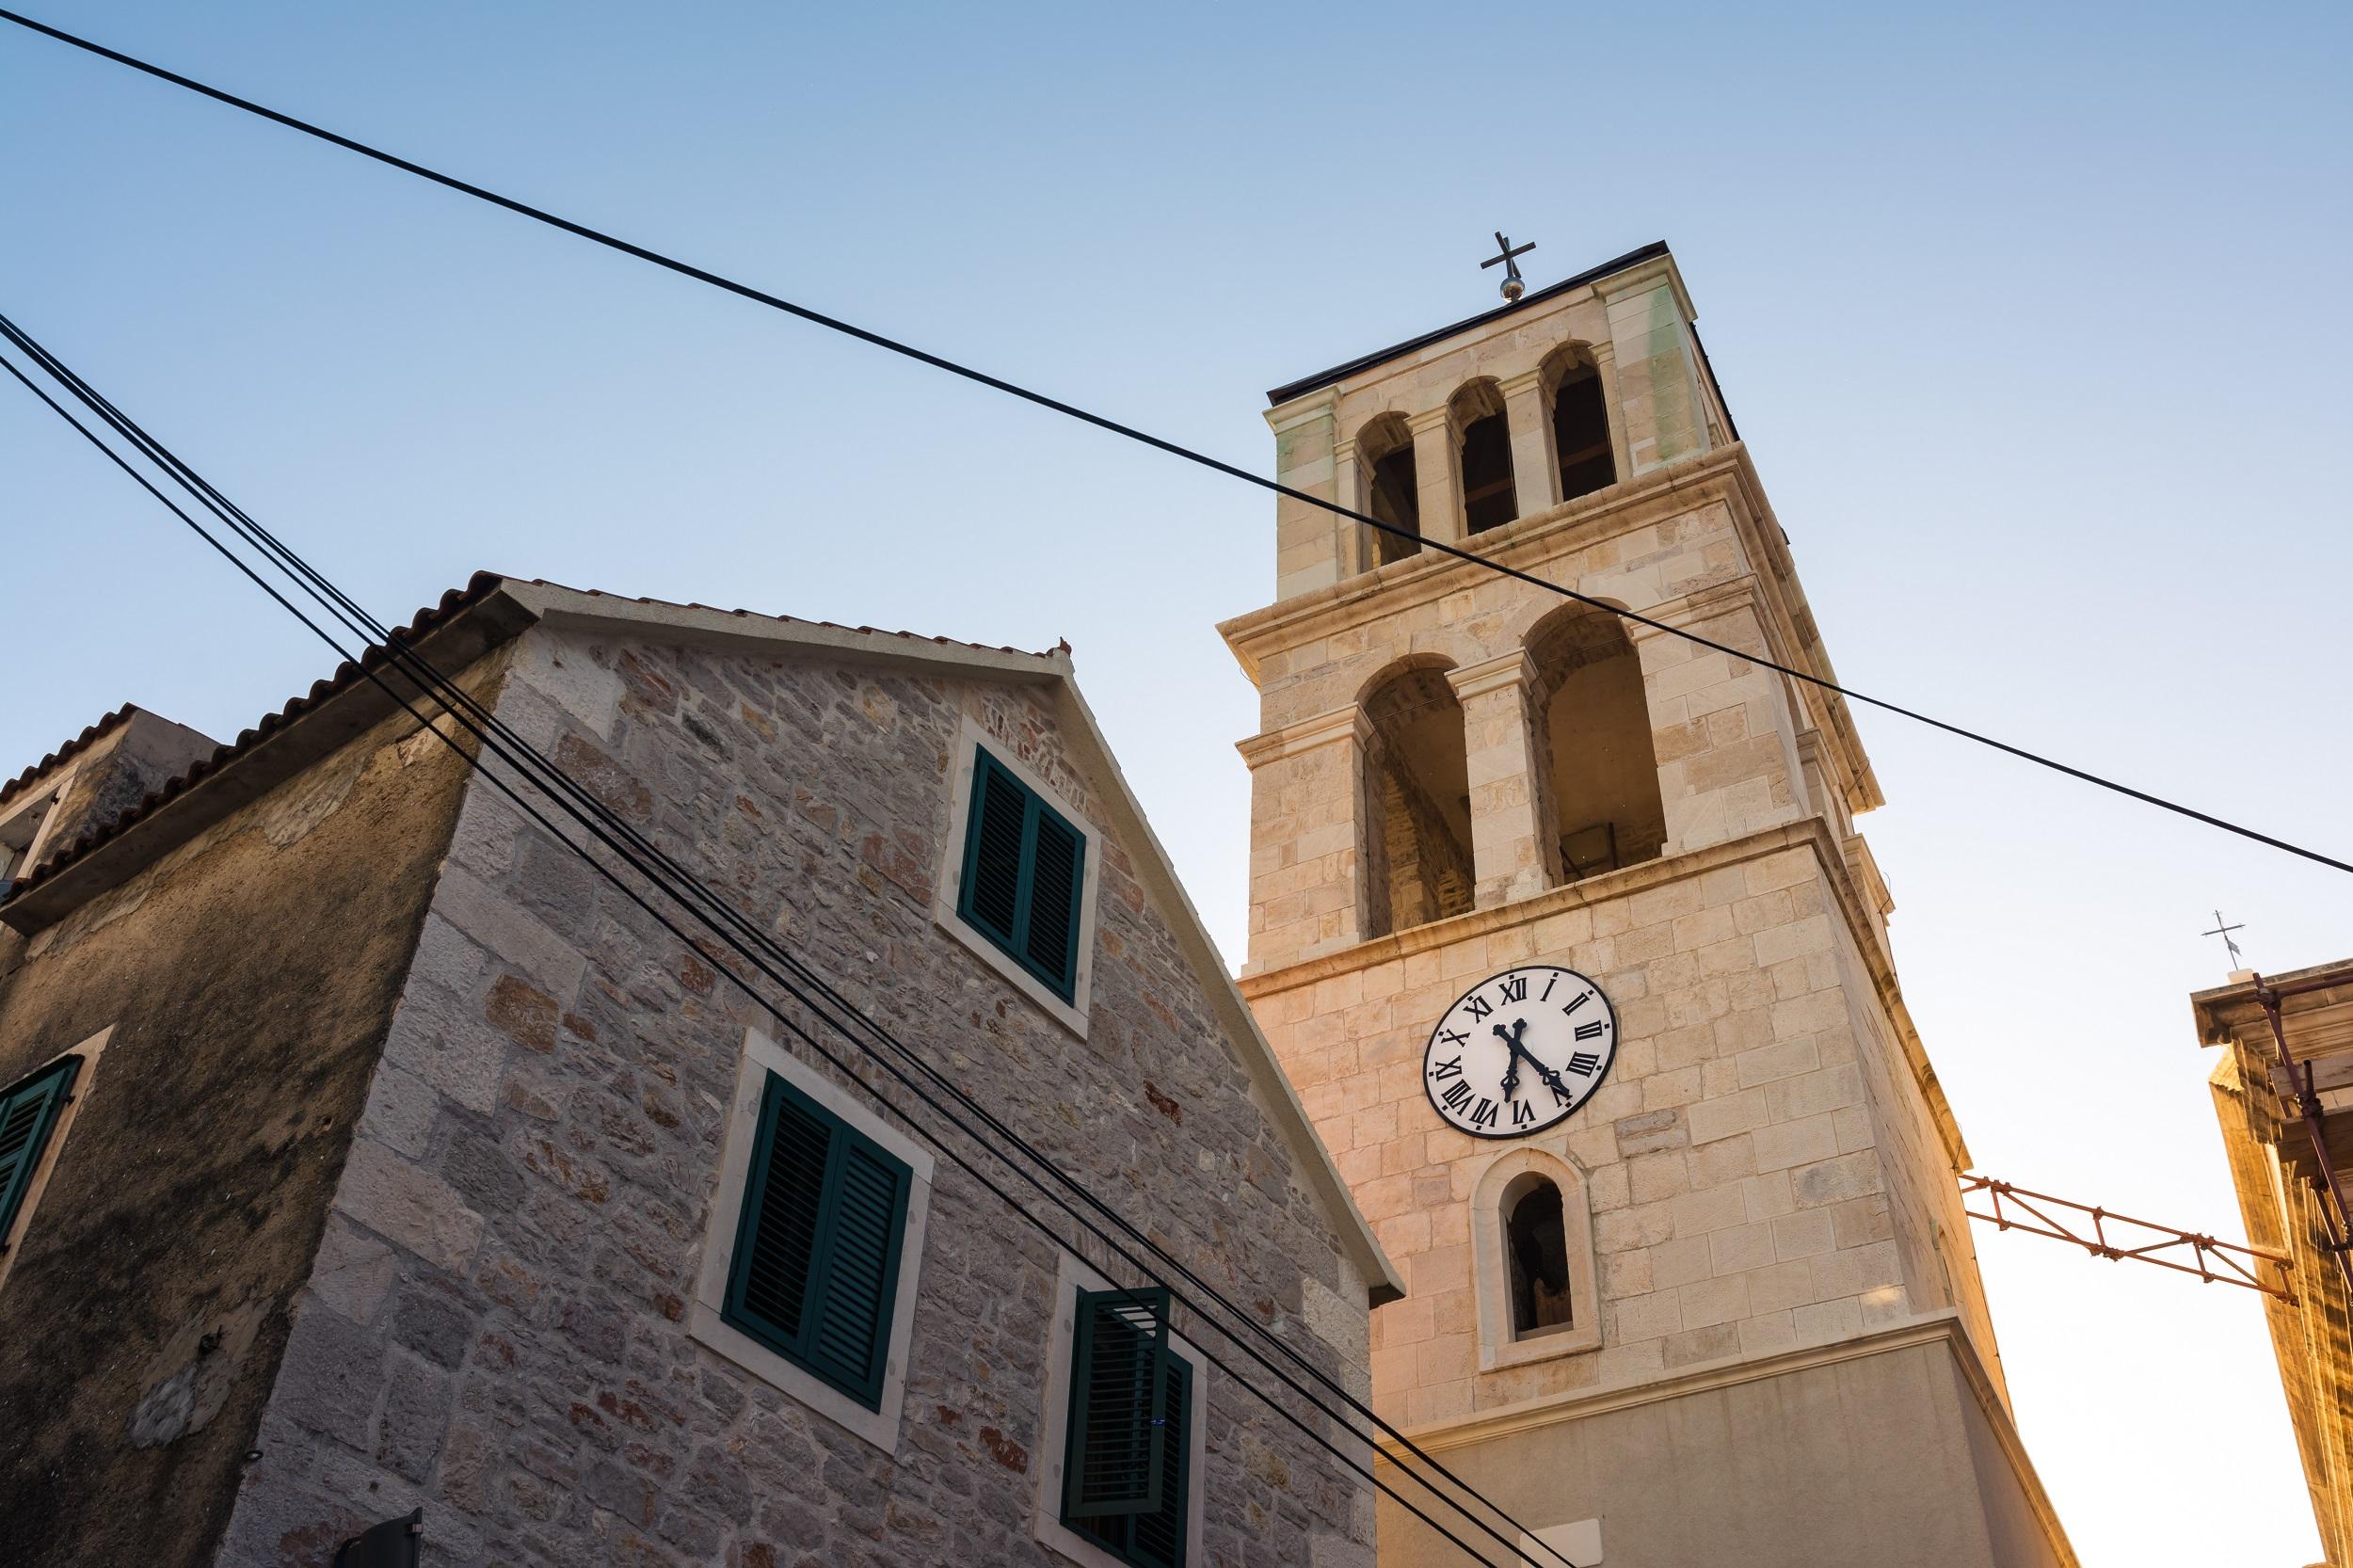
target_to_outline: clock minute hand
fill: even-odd
[[[1505,1080],[1507,1098],[1518,1079],[1517,1058],[1525,1058],[1536,1071],[1541,1080],[1560,1096],[1565,1099],[1572,1098],[1560,1080],[1558,1073],[1548,1068],[1522,1045],[1519,1038],[1526,1026],[1526,1019],[1514,1021],[1514,1026],[1508,1033],[1501,1025],[1495,1026],[1497,1033],[1505,1039],[1514,1058]]]
[[[1511,1029],[1500,1023],[1493,1025],[1493,1030],[1496,1035],[1505,1040],[1509,1049],[1507,1055],[1507,1069],[1500,1085],[1502,1095],[1508,1102],[1514,1096],[1519,1080],[1518,1058],[1527,1053],[1519,1044],[1518,1035],[1526,1027],[1526,1019],[1516,1019]]]

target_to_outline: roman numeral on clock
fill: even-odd
[[[1476,1096],[1465,1081],[1458,1079],[1449,1084],[1440,1097],[1446,1108],[1458,1112]]]
[[[1525,1001],[1529,983],[1524,975],[1513,975],[1506,978],[1498,984],[1501,1000],[1506,1003]]]
[[[1577,1027],[1574,1036],[1580,1041],[1599,1038],[1606,1032],[1607,1024],[1601,1020],[1593,1020]]]
[[[1449,1079],[1459,1079],[1463,1074],[1462,1060],[1460,1056],[1433,1065],[1430,1075],[1433,1081],[1442,1081]]]
[[[1533,1106],[1524,1099],[1513,1101],[1513,1124],[1515,1128],[1532,1123],[1536,1119]]]
[[[1497,1125],[1498,1117],[1498,1109],[1490,1098],[1481,1097],[1470,1117],[1472,1125],[1491,1128]]]
[[[1579,1007],[1592,999],[1593,993],[1590,991],[1581,991],[1574,998],[1564,1004],[1561,1010],[1564,1015],[1573,1015]]]
[[[1475,1020],[1483,1020],[1490,1016],[1495,1010],[1493,1005],[1481,997],[1475,995],[1465,1000],[1465,1005]]]
[[[1590,1053],[1580,1052],[1574,1054],[1567,1065],[1567,1070],[1582,1076],[1591,1076],[1600,1064],[1600,1057]]]

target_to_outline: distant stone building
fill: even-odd
[[[1241,744],[1254,777],[1251,939],[1242,986],[1410,1294],[1374,1314],[1375,1403],[1468,1481],[1582,1564],[2035,1568],[2074,1559],[2017,1433],[1956,1177],[1968,1154],[1901,994],[1886,920],[1894,905],[1854,818],[1881,803],[1880,786],[1844,699],[1754,662],[1835,678],[1785,536],[1701,347],[1675,261],[1658,245],[1270,393],[1279,478],[1394,527],[1383,533],[1287,497],[1277,503],[1274,601],[1221,628],[1262,697],[1261,731]],[[1451,1550],[1385,1503],[1380,1553],[1387,1568],[1449,1563]],[[1431,547],[1466,546],[1537,580],[1518,581]]]
[[[2191,996],[2199,1043],[2220,1049],[2209,1081],[2249,1243],[2292,1256],[2296,1303],[2265,1297],[2265,1314],[2327,1562],[2334,1568],[2353,1563],[2353,1312],[2341,1258],[2329,1240],[2345,1235],[2344,1217],[2329,1194],[2303,1092],[2309,1088],[2338,1184],[2353,1193],[2353,959],[2277,975],[2233,974],[2231,984]],[[2290,1077],[2265,1002],[2277,1007],[2279,1026],[2299,1072]]]
[[[1176,1311],[1156,1496],[1066,1490],[1066,1469],[1101,1423],[1069,1415],[1119,1326],[1097,1290],[1137,1279],[1097,1248],[1050,1246],[948,1160],[515,810],[447,747],[348,666],[225,748],[129,710],[0,792],[0,835],[26,862],[0,911],[0,1557],[12,1565],[323,1567],[346,1536],[422,1507],[427,1563],[744,1568],[928,1563],[1362,1568],[1372,1560],[1371,1489],[1203,1357],[1231,1348]],[[1369,1308],[1399,1287],[1171,872],[1073,684],[1066,653],[1030,654],[481,578],[418,620],[423,650],[609,804],[1325,1372],[1365,1393]]]

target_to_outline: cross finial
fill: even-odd
[[[1500,286],[1500,291],[1506,302],[1515,302],[1524,293],[1525,283],[1514,259],[1536,248],[1532,241],[1514,248],[1501,232],[1496,232],[1495,236],[1500,254],[1481,263],[1482,270],[1500,264],[1506,266],[1507,274]]]
[[[2220,936],[2225,942],[2233,973],[2244,968],[2241,951],[2229,933],[2244,928],[2244,924],[2226,924],[2218,909],[2214,912],[2217,927],[2201,934],[2205,936]]]

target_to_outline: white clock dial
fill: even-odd
[[[1581,973],[1555,966],[1529,965],[1503,971],[1470,988],[1439,1019],[1425,1052],[1424,1081],[1432,1105],[1448,1123],[1475,1137],[1502,1138],[1529,1135],[1559,1124],[1595,1094],[1614,1062],[1619,1038],[1614,1010],[1598,985]]]

